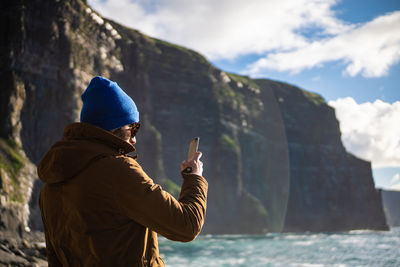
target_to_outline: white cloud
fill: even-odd
[[[256,54],[263,58],[248,66],[245,72],[254,75],[259,75],[267,69],[296,72],[309,68],[317,67],[328,62],[339,61],[344,63],[344,73],[353,76],[360,74],[366,77],[379,77],[385,75],[390,67],[400,60],[400,11],[384,15],[364,24],[352,25],[338,19],[333,9],[339,0],[217,0],[188,1],[184,0],[88,0],[89,4],[104,16],[141,31],[151,36],[173,42],[196,50],[204,54],[210,59],[233,59],[241,55]]]
[[[396,173],[392,178],[390,182],[389,190],[395,190],[400,191],[400,173]]]
[[[312,68],[316,66],[320,66],[324,63],[336,61],[343,61],[347,67],[343,73],[353,76],[357,75],[361,73],[364,77],[380,77],[386,75],[390,66],[400,61],[400,11],[379,17],[368,23],[352,28],[333,37],[315,41],[304,47],[287,52],[272,53],[252,64],[248,68],[248,72],[252,74],[256,74],[261,72],[266,69],[273,69],[283,71],[287,71],[298,72],[304,69]]]
[[[209,0],[197,1],[175,0],[164,1],[158,0],[153,1],[125,0],[88,0],[89,4],[106,17],[110,17],[124,24],[139,30],[149,35],[176,43],[198,50],[213,59],[218,58],[225,58],[230,59],[242,55],[252,53],[263,53],[273,50],[284,50],[303,47],[309,43],[301,33],[301,30],[311,28],[319,30],[319,34],[337,34],[348,28],[346,24],[338,20],[331,8],[336,4],[337,0],[299,0],[295,1],[289,0],[251,0],[247,1],[237,0]]]
[[[397,184],[395,183],[400,182],[400,174],[398,173],[396,173],[391,180],[391,184]]]
[[[400,102],[398,101],[392,104],[377,100],[372,103],[368,102],[360,104],[356,103],[353,98],[348,97],[329,102],[328,104],[335,108],[337,117],[340,122],[340,126],[342,134],[342,140],[347,150],[360,157],[371,161],[374,168],[379,167],[400,167],[400,125],[399,121],[400,115]]]

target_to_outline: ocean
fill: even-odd
[[[271,233],[264,235],[200,235],[195,241],[188,243],[173,242],[161,237],[159,241],[160,253],[167,267],[185,267],[192,266],[196,267],[227,266],[253,267],[260,266],[350,266],[400,266],[400,227],[385,231],[378,231],[360,230],[336,233],[304,233],[300,234],[286,233],[281,234]]]

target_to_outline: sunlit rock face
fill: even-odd
[[[101,17],[83,1],[23,1],[7,0],[2,2],[1,27],[2,37],[0,70],[1,80],[0,136],[5,140],[13,139],[26,162],[36,164],[53,143],[60,139],[65,125],[79,120],[80,96],[93,76],[102,75],[116,81],[135,101],[141,114],[142,129],[137,137],[139,160],[147,174],[175,195],[181,182],[179,171],[180,162],[185,159],[189,140],[195,136],[200,136],[200,144],[205,168],[204,175],[209,182],[209,198],[206,222],[202,233],[260,233],[268,231],[330,231],[361,228],[384,229],[386,225],[381,203],[374,188],[370,164],[348,154],[341,143],[339,127],[333,110],[318,96],[289,85],[268,80],[253,80],[247,77],[226,73],[214,67],[201,55],[191,50],[152,38]],[[25,198],[20,204],[31,207],[18,221],[34,229],[41,229],[40,215],[37,208],[37,199],[41,184],[34,173],[24,175],[31,190],[22,190]],[[10,195],[2,189],[4,197]]]

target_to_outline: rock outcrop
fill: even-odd
[[[41,1],[37,0],[3,0],[1,4],[0,99],[0,136],[7,146],[12,147],[6,140],[10,140],[19,154],[23,166],[31,170],[31,163],[36,164],[52,144],[60,138],[65,125],[78,120],[81,103],[80,96],[93,76],[102,75],[116,81],[135,100],[141,113],[142,129],[138,136],[139,161],[151,177],[175,195],[180,185],[179,164],[186,156],[188,141],[195,136],[201,136],[200,149],[204,154],[205,176],[209,182],[209,204],[203,233],[259,233],[269,231],[330,231],[365,228],[374,229],[387,229],[379,196],[374,188],[370,164],[347,153],[340,140],[340,131],[334,112],[321,97],[290,85],[269,80],[253,80],[247,77],[223,72],[212,65],[201,55],[191,50],[150,37],[101,17],[82,0]],[[27,184],[29,189],[19,189],[23,196],[21,206],[30,204],[30,220],[25,211],[19,221],[23,228],[41,229],[40,218],[37,207],[37,198],[41,185],[34,173],[25,174],[16,169],[14,183],[8,191],[1,187],[4,197],[5,209],[9,210],[13,202],[9,193],[21,184]],[[5,172],[9,176],[13,173],[3,167],[10,164],[12,156],[3,151],[2,180]]]
[[[48,266],[46,255],[46,252],[44,236],[42,232],[35,232],[37,231],[26,233],[28,232],[23,233],[22,236],[4,236],[0,230],[0,266],[28,266],[43,267]]]
[[[282,114],[289,151],[290,167],[290,192],[288,208],[283,231],[338,231],[367,228],[372,229],[387,229],[379,193],[375,188],[372,175],[370,162],[359,159],[347,152],[342,144],[338,121],[336,120],[334,109],[327,105],[319,95],[296,88],[289,85],[265,80],[258,82],[265,87],[272,87]]]
[[[384,210],[386,217],[387,222],[390,227],[399,227],[400,225],[400,191],[381,190],[382,199],[383,203]]]

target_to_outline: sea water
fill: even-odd
[[[170,241],[164,238],[159,238],[160,253],[168,267],[205,266],[241,266],[245,267],[268,266],[400,266],[400,228],[394,228],[389,231],[375,231],[361,230],[337,233],[313,233],[295,234],[291,233],[258,235],[200,235],[196,240],[189,243],[183,243]]]

